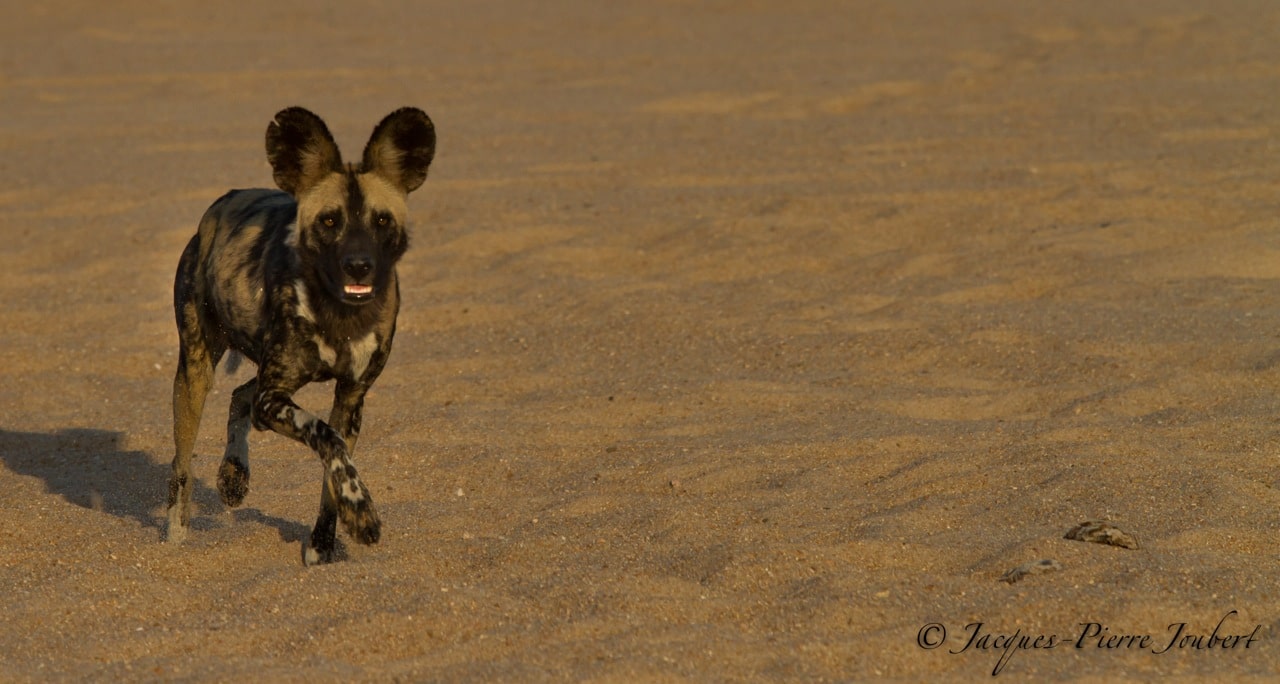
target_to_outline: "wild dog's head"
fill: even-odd
[[[395,264],[408,247],[406,195],[423,184],[435,150],[435,134],[432,122],[422,110],[406,107],[391,113],[376,126],[364,150],[361,163],[344,165],[334,140],[322,119],[304,108],[292,107],[279,112],[266,131],[266,148],[276,184],[296,199],[298,207],[294,234],[306,277],[338,301],[354,306],[370,302],[391,285]]]

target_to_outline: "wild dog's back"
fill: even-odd
[[[290,250],[280,249],[288,240],[296,212],[296,201],[286,193],[268,189],[231,190],[212,204],[201,220],[198,237],[202,245],[203,262],[196,277],[203,289],[204,299],[217,319],[228,344],[256,363],[267,320],[266,288],[269,280],[297,266],[289,260]]]

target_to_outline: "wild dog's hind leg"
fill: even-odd
[[[218,478],[218,488],[221,498],[225,505],[234,508],[241,504],[248,491],[249,484],[248,447],[252,402],[257,390],[257,379],[253,378],[233,391],[229,412],[226,447]]]
[[[212,384],[214,369],[225,348],[207,339],[196,299],[196,264],[199,248],[198,239],[193,239],[188,245],[180,262],[175,283],[175,307],[180,345],[178,363],[173,385],[173,408],[175,453],[168,490],[165,540],[179,543],[185,538],[189,524],[191,496],[193,485],[190,468],[196,438],[206,396]]]
[[[331,562],[336,544],[336,524],[339,508],[339,498],[331,477],[325,477],[322,486],[320,511],[309,539],[304,543],[303,554],[304,564],[309,565]],[[336,384],[335,397],[328,425],[341,436],[346,445],[349,458],[353,455],[362,417],[363,396],[367,390],[366,386],[340,379]]]
[[[206,396],[211,384],[214,364],[210,355],[203,349],[189,351],[185,348],[180,351],[179,366],[174,380],[173,399],[175,455],[173,460],[167,500],[168,507],[165,540],[172,542],[180,542],[185,538],[189,525],[191,496],[193,485],[190,469],[195,441]]]

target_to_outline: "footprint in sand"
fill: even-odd
[[[1075,526],[1064,535],[1065,539],[1082,541],[1117,546],[1129,549],[1138,549],[1139,545],[1135,538],[1106,521],[1086,521]]]
[[[1042,559],[1042,560],[1025,563],[1007,571],[1000,577],[1000,580],[1012,584],[1028,576],[1061,570],[1063,566],[1058,561],[1050,559]]]

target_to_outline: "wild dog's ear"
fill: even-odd
[[[268,126],[266,133],[266,148],[268,159],[273,169],[273,177],[279,188],[296,197],[330,173],[342,170],[341,155],[326,125],[318,116],[301,107],[290,107],[279,112]]]
[[[375,128],[363,152],[363,171],[375,172],[402,189],[406,194],[420,187],[425,180],[429,166],[434,156],[436,138],[433,124],[428,116],[418,108],[406,107],[397,110],[385,117]]]

